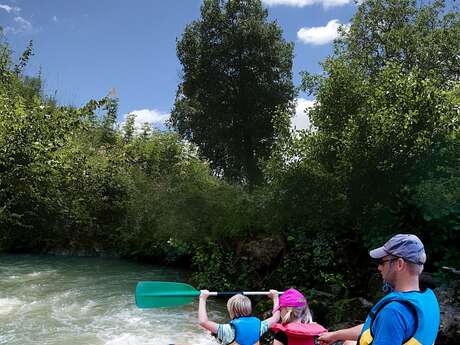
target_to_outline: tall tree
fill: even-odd
[[[278,110],[292,110],[294,93],[292,78],[293,45],[282,38],[282,31],[276,23],[267,21],[267,12],[263,7],[260,0],[204,0],[201,10],[201,18],[188,25],[177,45],[177,55],[183,67],[182,81],[179,85],[171,121],[182,137],[197,144],[202,154],[210,160],[211,165],[217,173],[231,180],[255,183],[262,177],[258,162],[268,157],[275,138],[273,119]]]

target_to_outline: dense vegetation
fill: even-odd
[[[232,232],[230,225],[244,195],[239,188],[228,185],[211,175],[207,163],[197,158],[196,148],[179,140],[175,133],[156,131],[147,126],[140,133],[136,133],[132,115],[121,129],[116,126],[117,100],[108,97],[98,101],[92,101],[80,109],[59,105],[41,94],[41,79],[22,77],[21,72],[31,53],[30,47],[16,66],[11,63],[9,48],[5,43],[1,45],[2,53],[0,100],[0,205],[0,249],[8,251],[62,251],[94,253],[107,251],[132,256],[169,255],[168,246],[197,237],[199,233],[216,234],[220,231]]]
[[[248,189],[248,172],[241,162],[222,175],[226,163],[219,163],[196,143],[185,142],[173,131],[156,131],[147,126],[140,132],[135,131],[133,116],[122,126],[116,124],[117,100],[109,97],[78,108],[63,106],[43,95],[40,77],[25,77],[22,72],[32,52],[28,47],[16,65],[11,60],[11,53],[5,41],[0,48],[0,251],[112,253],[174,264],[192,262],[196,284],[216,289],[297,286],[312,294],[343,297],[369,296],[372,273],[366,251],[396,232],[415,232],[427,245],[429,260],[428,271],[439,273],[441,265],[458,266],[460,231],[460,15],[440,0],[423,6],[409,0],[369,0],[360,5],[348,31],[343,31],[332,55],[324,61],[322,76],[304,73],[302,88],[316,97],[316,105],[308,111],[312,124],[311,130],[296,132],[289,131],[292,98],[276,104],[285,104],[263,119],[271,140],[269,156],[257,162],[261,175]],[[180,86],[174,121],[180,131],[194,133],[193,116],[205,116],[211,127],[228,121],[226,112],[216,113],[201,105],[198,112],[186,113],[187,121],[179,123],[182,102],[187,98],[186,81]],[[218,91],[213,83],[193,84],[193,97]],[[187,28],[178,49],[184,58],[195,45],[185,40],[197,23]],[[203,14],[220,17],[235,13],[222,11],[221,1],[206,0],[203,9],[214,6],[221,10]],[[246,77],[253,81],[265,69],[248,68]],[[261,2],[235,1],[241,9]],[[244,94],[246,84],[235,84],[236,94]],[[330,320],[341,321],[336,315],[322,315]],[[231,25],[247,25],[237,17]],[[209,64],[225,61],[222,54]],[[283,56],[292,58],[289,44]],[[279,34],[275,23],[267,26]],[[218,94],[209,99],[219,104]]]

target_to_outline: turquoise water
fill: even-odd
[[[134,291],[137,281],[144,280],[182,281],[184,277],[182,272],[160,267],[155,267],[114,259],[48,256],[0,255],[0,344],[17,345],[39,344],[46,345],[157,345],[174,343],[195,345],[200,344],[205,345],[218,344],[212,337],[197,325],[197,302],[179,308],[165,309],[138,309],[134,303]],[[226,318],[224,304],[211,300],[208,307],[210,320],[222,321]]]

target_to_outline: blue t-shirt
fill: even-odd
[[[414,335],[416,324],[416,316],[411,308],[405,304],[395,301],[393,301],[384,306],[377,315],[371,327],[373,338],[372,345],[389,345],[402,344]]]

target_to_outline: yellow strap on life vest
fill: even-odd
[[[361,335],[359,345],[370,345],[373,340],[373,338],[370,332],[370,329],[368,329]],[[418,340],[413,337],[406,342],[402,345],[422,345]]]
[[[373,339],[370,329],[368,329],[362,333],[360,337],[359,345],[367,345],[371,344],[371,343]]]
[[[413,337],[411,339],[402,345],[422,345],[418,340]]]

